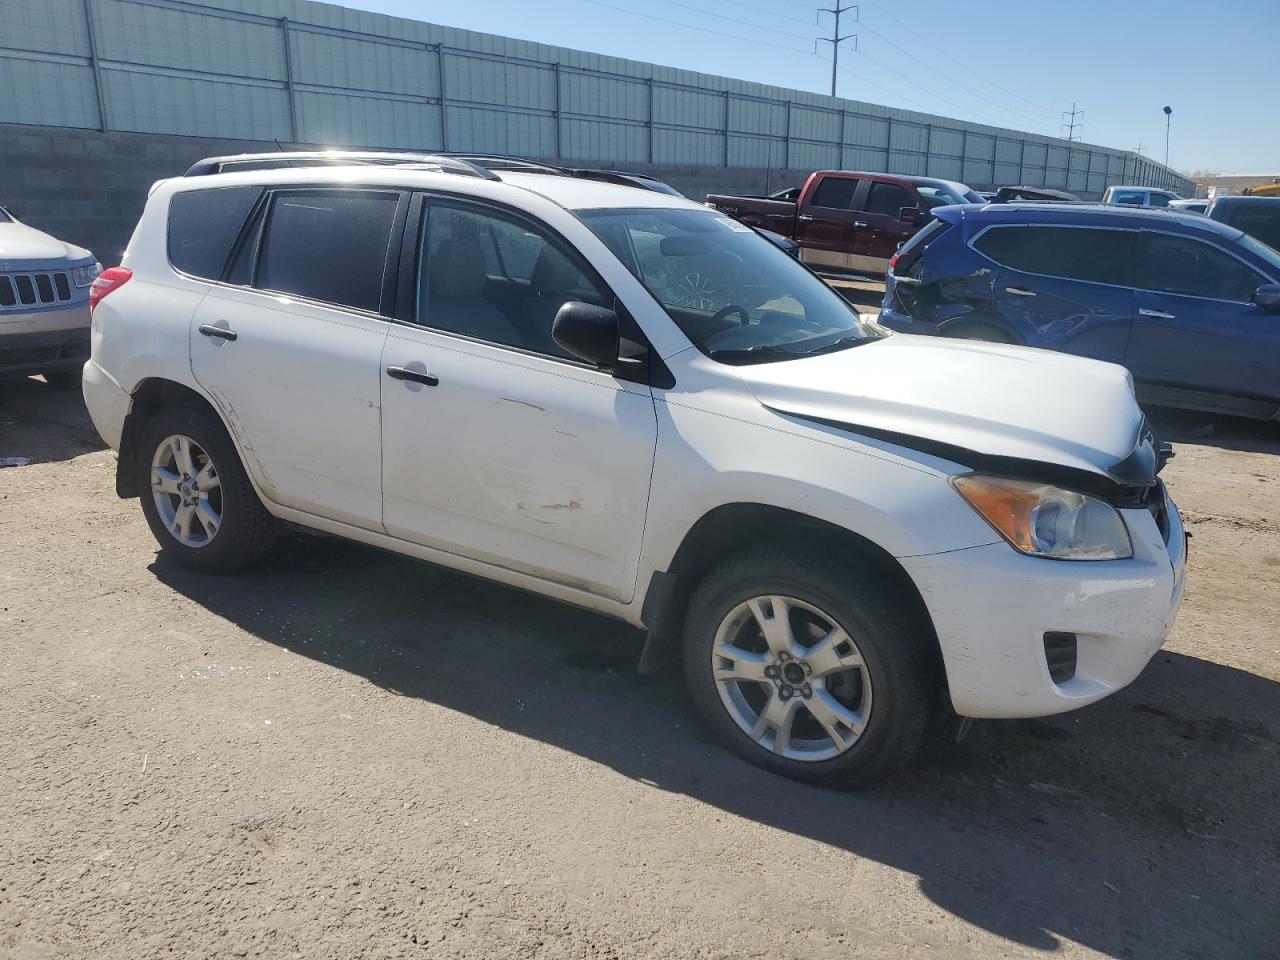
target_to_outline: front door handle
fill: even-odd
[[[1176,316],[1170,313],[1148,308],[1140,308],[1138,312],[1140,316],[1151,318],[1165,320],[1175,320]]]
[[[387,375],[394,379],[412,382],[429,386],[436,386],[439,382],[438,377],[428,373],[414,370],[399,365],[389,365],[386,369]]]
[[[1014,287],[1006,287],[1005,292],[1012,295],[1022,297],[1033,297],[1038,296],[1036,292],[1022,288]]]
[[[814,216],[805,214],[801,214],[796,217],[800,221],[809,222],[814,220]]]
[[[869,223],[861,221],[855,221],[853,225],[857,228],[867,228]]]
[[[207,337],[216,338],[228,341],[236,341],[238,336],[235,331],[229,329],[208,324],[203,324],[198,327],[198,332]]]

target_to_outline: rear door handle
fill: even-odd
[[[801,214],[797,216],[797,220],[808,222],[814,220],[814,216],[805,214]]]
[[[391,365],[386,368],[387,375],[394,379],[422,384],[428,386],[436,386],[439,382],[438,377],[431,374],[410,369],[402,366]]]
[[[1006,293],[1016,296],[1023,297],[1033,297],[1038,296],[1036,292],[1022,288],[1014,287],[1006,287],[1005,289]]]
[[[861,221],[855,221],[854,226],[857,228],[867,228],[869,223]]]
[[[1176,316],[1170,313],[1147,308],[1139,308],[1139,315],[1150,318],[1166,320],[1175,320]]]
[[[203,324],[198,327],[198,332],[207,337],[217,338],[228,341],[233,341],[237,340],[238,336],[236,332],[229,329],[208,324]]]

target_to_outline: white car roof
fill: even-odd
[[[496,180],[401,165],[391,166],[354,165],[296,168],[283,168],[180,178],[165,182],[172,192],[235,186],[285,184],[363,184],[439,190],[455,194],[519,203],[519,194],[534,194],[569,210],[620,208],[665,208],[705,210],[704,206],[687,199],[645,189],[565,176],[498,171]]]
[[[534,192],[570,210],[617,208],[691,208],[705,210],[704,206],[687,199],[645,189],[573,177],[497,171],[502,181]]]

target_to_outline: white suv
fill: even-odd
[[[121,267],[99,277],[84,393],[98,431],[119,454],[117,494],[138,497],[159,544],[179,562],[204,571],[229,571],[263,555],[286,522],[425,559],[597,610],[649,630],[646,664],[679,647],[695,702],[725,744],[759,765],[802,780],[860,786],[882,778],[914,754],[934,716],[1023,717],[1071,711],[1132,682],[1167,636],[1182,594],[1185,535],[1157,474],[1163,461],[1121,367],[1041,350],[884,334],[793,258],[725,215],[674,196],[548,174],[503,172],[443,157],[437,165],[277,170],[172,179],[154,187]]]

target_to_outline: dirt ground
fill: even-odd
[[[100,445],[79,400],[33,379],[0,387],[0,456],[31,459],[0,474],[0,958],[452,957],[947,958],[1001,957],[1280,958],[1280,425],[1161,413],[1156,421],[1179,445],[1166,477],[1194,535],[1186,601],[1170,644],[1130,688],[1092,708],[1052,720],[977,724],[969,737],[875,793],[847,794],[802,787],[738,762],[707,739],[674,676],[636,677],[640,636],[608,620],[484,582],[339,541],[299,537],[252,573],[218,579],[191,574],[159,558],[137,503],[113,496],[114,456]]]

